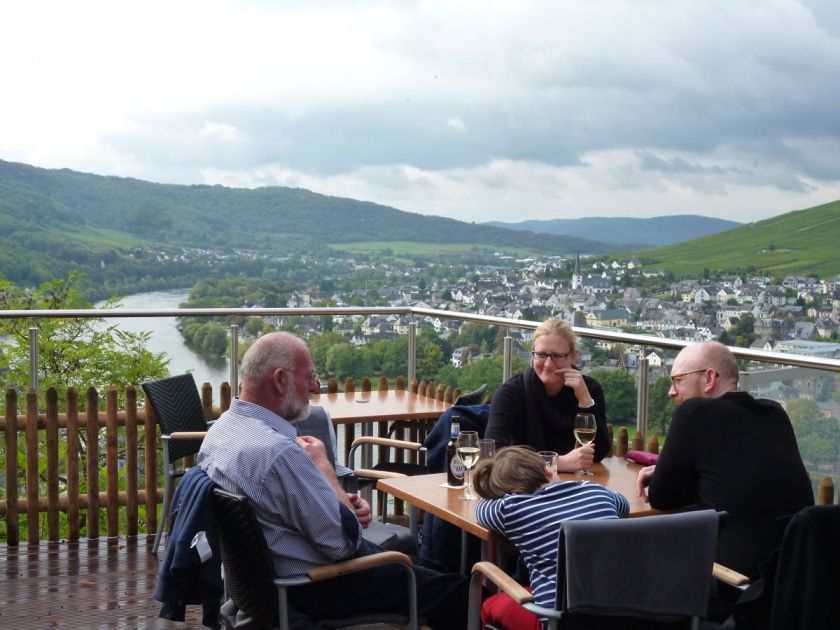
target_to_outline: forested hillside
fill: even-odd
[[[126,283],[139,288],[191,285],[198,273],[213,274],[240,268],[243,262],[216,257],[211,263],[179,255],[179,247],[197,248],[225,253],[248,252],[256,256],[275,256],[294,253],[327,254],[344,245],[360,242],[407,242],[462,245],[464,249],[480,246],[547,254],[606,253],[611,247],[593,240],[523,232],[410,213],[363,201],[321,195],[306,190],[276,187],[251,190],[209,186],[164,185],[127,178],[107,177],[65,170],[49,170],[0,160],[0,272],[17,283],[28,287],[75,270],[85,273],[86,293],[120,292]]]

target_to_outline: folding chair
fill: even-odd
[[[222,617],[225,627],[230,629],[251,628],[278,628],[288,630],[291,618],[296,618],[297,623],[307,623],[300,613],[291,609],[288,600],[288,590],[294,587],[328,579],[388,564],[403,565],[408,576],[409,610],[403,615],[380,613],[340,620],[319,620],[320,627],[336,628],[367,623],[392,623],[405,624],[413,630],[418,630],[416,582],[410,558],[401,552],[389,551],[314,568],[304,575],[276,578],[270,553],[261,528],[252,511],[246,497],[215,488],[213,493],[224,575],[225,589],[229,599],[222,608]],[[364,574],[357,579],[364,580]]]
[[[141,384],[157,418],[161,434],[161,445],[164,463],[164,491],[163,506],[152,551],[156,555],[171,506],[176,480],[184,475],[185,470],[177,470],[174,465],[186,456],[196,454],[199,450],[204,436],[209,426],[204,417],[203,409],[194,378],[188,373]]]
[[[547,620],[550,629],[574,624],[575,618],[608,617],[619,624],[623,619],[654,628],[656,624],[687,620],[696,628],[707,610],[717,542],[719,515],[713,509],[692,512],[615,520],[567,521],[562,524],[558,542],[557,588],[554,609],[535,605],[533,595],[494,565],[485,561],[474,564],[471,583],[469,629],[476,630],[480,627],[481,585],[483,575],[524,608]]]

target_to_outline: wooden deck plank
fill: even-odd
[[[160,604],[152,598],[158,565],[157,557],[151,553],[152,539],[143,537],[88,540],[15,546],[0,545],[0,566],[4,567],[0,579],[0,628],[117,628],[178,629],[201,628],[201,606],[188,606],[185,623],[158,619]]]

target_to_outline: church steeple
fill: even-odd
[[[583,277],[582,276],[580,266],[580,257],[579,252],[576,255],[574,270],[572,277],[572,284],[571,286],[573,291],[579,290],[582,286]]]

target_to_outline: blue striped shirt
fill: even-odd
[[[198,463],[215,483],[226,490],[247,496],[264,533],[278,576],[285,577],[303,573],[312,568],[352,556],[361,542],[361,529],[355,515],[339,501],[335,491],[296,440],[296,429],[287,421],[259,405],[234,398],[230,408],[212,425],[203,441],[198,457]]]
[[[623,495],[608,490],[599,484],[587,481],[561,481],[544,486],[532,494],[508,494],[500,499],[480,501],[476,508],[476,516],[479,523],[511,541],[519,551],[529,571],[532,592],[538,605],[552,609],[555,604],[558,537],[561,522],[567,520],[617,519],[629,515],[629,503]]]

